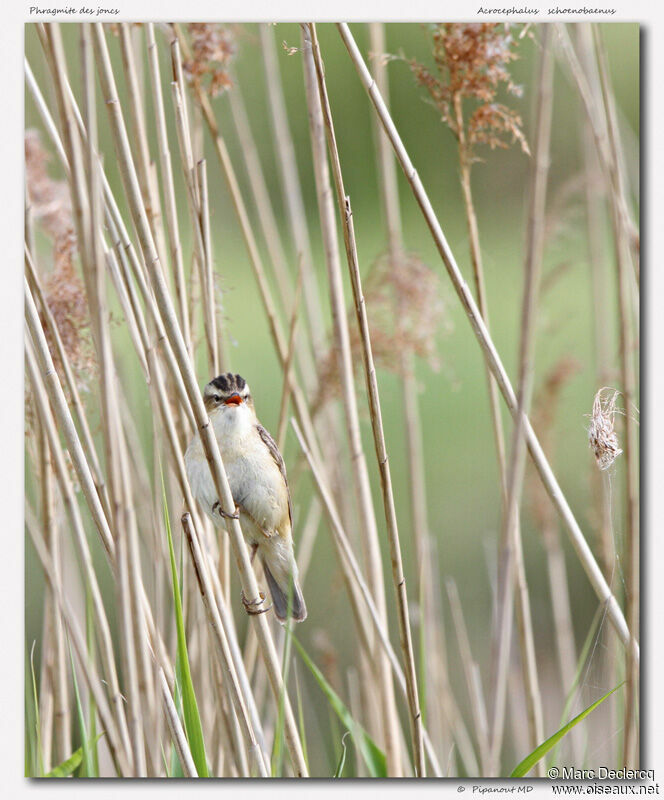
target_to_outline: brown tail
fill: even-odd
[[[294,620],[299,622],[304,620],[307,615],[307,609],[297,579],[290,578],[288,586],[281,588],[263,559],[263,566],[266,579],[272,598],[274,608],[277,619],[283,624],[290,615]]]

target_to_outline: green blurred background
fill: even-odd
[[[500,525],[499,485],[482,357],[468,322],[448,283],[444,268],[402,173],[398,172],[406,249],[416,252],[442,276],[450,332],[441,332],[436,343],[442,369],[435,373],[425,362],[417,365],[427,470],[428,517],[437,545],[439,576],[453,576],[459,587],[474,654],[487,682],[491,611],[491,580]],[[587,418],[596,389],[593,338],[593,301],[582,194],[567,202],[545,249],[545,275],[565,265],[542,299],[538,320],[536,372],[539,379],[564,355],[574,356],[581,368],[564,387],[556,421],[553,467],[582,529],[597,553],[590,487],[594,462],[587,443]],[[492,335],[510,375],[514,381],[520,323],[529,160],[516,145],[506,150],[478,149],[483,161],[473,167],[473,183],[486,276]],[[281,387],[280,371],[238,226],[215,155],[206,133],[215,269],[220,278],[226,327],[233,339],[229,366],[250,381],[260,421],[276,433]],[[347,194],[351,197],[361,267],[364,274],[387,246],[379,196],[372,109],[334,25],[320,24],[318,29]],[[455,141],[401,60],[389,64],[392,116],[414,164],[418,170],[462,272],[470,284],[469,255]],[[238,51],[234,69],[246,103],[274,207],[294,273],[295,259],[279,183],[257,29],[252,24],[235,27]],[[297,636],[315,653],[313,636],[320,626],[329,634],[341,665],[353,663],[353,638],[347,636],[348,609],[327,528],[322,523],[305,588],[309,617]],[[300,47],[299,26],[279,23],[274,29],[290,124],[294,139],[320,287],[327,285],[319,228],[300,52],[290,55],[281,46]],[[639,27],[623,23],[601,25],[608,52],[630,178],[638,197],[639,78]],[[570,79],[558,62],[556,72],[549,197],[557,197],[582,169],[581,128],[584,113]],[[399,376],[381,369],[379,381],[407,578],[415,586]],[[552,619],[542,544],[526,504],[521,521],[541,674],[557,681],[551,646]],[[522,98],[500,98],[522,114],[526,138],[532,142],[532,115],[537,63],[536,32],[518,43],[519,60],[510,65],[514,81],[523,86]],[[118,326],[115,345],[126,352],[122,367],[146,450],[152,449],[147,391],[125,329]],[[594,595],[564,535],[578,645],[584,639],[596,607]],[[415,23],[386,25],[387,49],[432,65],[427,27]],[[26,562],[26,641],[40,640],[43,581],[29,545]],[[225,95],[212,101],[246,198],[250,196]],[[364,413],[363,432],[388,575],[389,564],[370,426]],[[192,247],[174,128],[169,132],[181,209],[181,231],[187,268]],[[124,196],[101,103],[99,137],[107,175],[117,197]],[[41,87],[50,86],[35,28],[26,25],[26,53]],[[62,25],[74,90],[80,87],[77,25]],[[311,494],[311,483],[306,475],[294,489],[295,519],[303,520]],[[367,25],[350,25],[364,56],[370,50]],[[26,94],[25,127],[42,127],[31,98]],[[289,431],[285,457],[289,467],[298,456],[297,441]],[[163,46],[160,61],[168,110],[168,50]],[[451,666],[458,662],[451,624],[446,620]],[[615,308],[613,263],[608,264],[608,298]],[[559,706],[544,718],[547,732],[558,722]],[[111,54],[120,73],[119,44],[110,36]],[[616,487],[614,516],[620,537],[620,493]],[[611,356],[617,369],[617,334],[610,330]],[[203,359],[198,359],[201,386],[208,380]],[[460,697],[465,690],[453,669],[453,685]],[[26,492],[35,497],[27,460]],[[149,126],[151,154],[157,153],[153,126]],[[619,488],[623,469],[619,463],[613,480]],[[50,252],[39,238],[46,266]],[[387,597],[393,611],[393,593],[388,581]],[[360,378],[358,385],[364,410],[364,385]],[[54,158],[52,174],[61,174]]]

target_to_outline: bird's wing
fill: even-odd
[[[292,507],[290,493],[288,485],[285,463],[276,443],[270,433],[259,423],[255,426],[260,437],[267,447],[271,455],[279,469],[284,481],[288,503],[289,519],[292,529]]]

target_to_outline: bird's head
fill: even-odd
[[[205,386],[203,398],[208,415],[218,411],[224,412],[236,410],[243,407],[247,407],[253,411],[253,402],[247,382],[238,374],[229,373],[217,376]]]

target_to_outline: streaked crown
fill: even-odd
[[[249,386],[242,376],[228,372],[216,377],[207,384],[204,390],[204,399],[206,407],[210,408],[221,404],[232,405],[237,405],[241,403],[250,401],[251,398]]]

